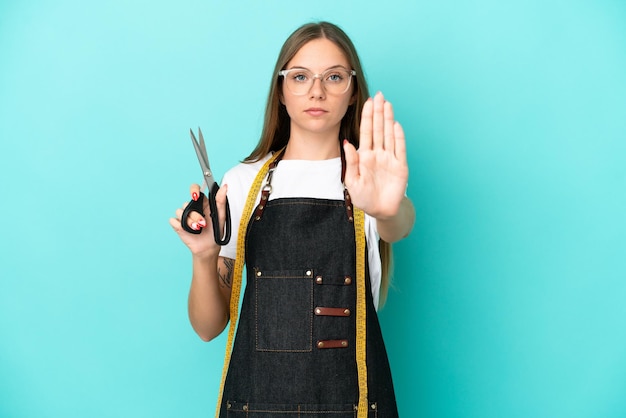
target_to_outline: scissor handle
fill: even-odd
[[[231,233],[231,222],[228,198],[226,198],[226,215],[224,229],[224,238],[220,236],[219,218],[215,198],[216,193],[219,189],[219,185],[214,182],[208,197],[211,214],[210,214],[213,230],[215,242],[219,245],[225,245],[230,241]],[[181,219],[181,225],[184,230],[193,234],[200,234],[202,230],[195,230],[189,227],[187,220],[192,211],[199,212],[204,218],[204,194],[200,193],[198,200],[191,200],[183,212]]]
[[[226,196],[226,204],[225,208],[226,212],[225,216],[224,233],[224,237],[220,237],[219,217],[215,197],[220,187],[217,183],[213,183],[209,197],[209,205],[211,212],[211,217],[215,242],[219,245],[226,245],[230,241],[231,235],[231,223],[229,202]]]

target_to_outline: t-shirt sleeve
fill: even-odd
[[[222,180],[221,185],[228,185],[227,196],[230,209],[231,223],[231,238],[228,244],[221,247],[220,256],[228,258],[235,259],[237,254],[237,245],[239,229],[241,224],[241,218],[248,195],[250,189],[259,170],[271,155],[269,154],[257,162],[251,163],[241,163],[227,171]]]

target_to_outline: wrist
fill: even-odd
[[[204,262],[205,262],[217,261],[219,255],[220,247],[215,248],[217,249],[211,249],[199,252],[192,252],[192,257],[193,261]]]

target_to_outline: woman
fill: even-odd
[[[279,54],[269,95],[263,131],[257,147],[244,162],[227,172],[216,198],[220,215],[224,213],[227,194],[235,231],[240,231],[238,238],[222,248],[214,242],[210,224],[197,212],[188,218],[189,227],[203,232],[198,235],[187,233],[179,226],[183,208],[177,210],[170,223],[193,254],[193,272],[189,300],[189,318],[197,334],[207,342],[221,333],[231,318],[231,335],[239,317],[234,347],[227,349],[223,382],[218,407],[219,416],[292,417],[303,415],[308,417],[397,416],[392,380],[376,313],[379,300],[383,300],[388,286],[389,244],[407,236],[416,218],[412,204],[405,194],[408,178],[404,133],[399,123],[395,122],[391,105],[380,92],[370,99],[356,49],[345,33],[335,25],[323,22],[303,25],[288,38]],[[247,282],[240,316],[237,310],[240,278],[232,272],[246,260]],[[200,187],[193,184],[190,195],[198,199]]]

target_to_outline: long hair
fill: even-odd
[[[358,149],[362,107],[369,97],[369,92],[358,54],[351,40],[342,29],[335,25],[327,22],[305,24],[293,32],[284,43],[281,49],[273,73],[265,113],[264,123],[260,139],[257,146],[243,162],[256,162],[272,151],[277,151],[286,146],[290,136],[290,118],[285,107],[280,101],[283,85],[283,78],[277,75],[307,42],[318,39],[327,39],[339,47],[347,59],[351,68],[357,74],[353,77],[351,87],[354,100],[347,110],[341,122],[338,141],[346,139]],[[381,239],[379,243],[382,265],[382,277],[379,307],[384,304],[390,282],[392,263],[391,245]]]

